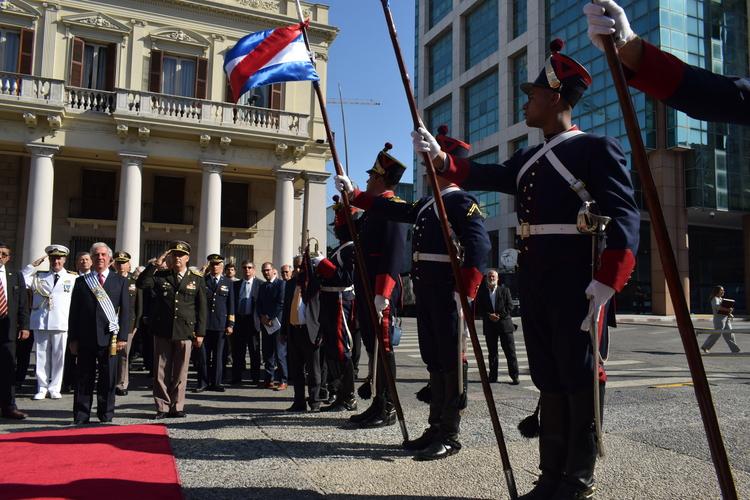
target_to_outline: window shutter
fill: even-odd
[[[113,91],[115,87],[115,81],[117,70],[118,63],[117,56],[118,53],[117,48],[117,44],[108,44],[107,50],[107,54],[106,81],[105,83],[107,91]]]
[[[232,90],[230,84],[228,77],[226,80],[225,95],[224,101],[228,103],[230,103],[235,104],[233,98]]]
[[[284,87],[282,83],[277,83],[272,85],[270,93],[270,109],[281,110],[283,107],[283,91]]]
[[[22,74],[31,75],[32,71],[34,47],[34,30],[25,28],[21,30],[18,64],[18,73]]]
[[[195,95],[197,99],[206,99],[207,91],[208,65],[208,59],[204,58],[197,58],[197,69],[195,87]]]
[[[151,54],[149,76],[149,91],[155,93],[161,93],[162,73],[163,52],[159,50],[152,50]]]
[[[69,84],[74,87],[81,87],[83,83],[83,72],[84,50],[85,46],[84,42],[81,38],[75,37],[72,42],[71,58],[70,63],[69,80]]]

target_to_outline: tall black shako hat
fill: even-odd
[[[391,143],[385,143],[383,150],[379,152],[374,163],[372,168],[366,171],[368,174],[375,173],[384,177],[386,184],[390,186],[398,184],[402,176],[406,169],[406,166],[386,152],[393,148]]]
[[[573,59],[560,53],[564,45],[564,41],[558,38],[550,43],[551,55],[546,61],[543,69],[533,83],[524,83],[520,85],[521,90],[528,94],[533,87],[547,88],[559,93],[573,107],[593,81],[586,69],[579,63]]]
[[[448,136],[449,130],[447,125],[440,125],[438,128],[438,133],[435,138],[442,150],[446,153],[451,155],[456,158],[467,158],[471,150],[471,145],[460,140]]]

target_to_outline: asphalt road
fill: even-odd
[[[475,367],[470,372],[469,406],[462,420],[462,451],[457,455],[438,462],[417,462],[399,446],[402,439],[398,426],[372,430],[352,429],[342,414],[289,414],[282,411],[291,404],[291,391],[277,392],[244,386],[217,393],[188,394],[187,418],[167,421],[185,495],[188,499],[313,498],[509,498],[497,447]],[[666,499],[721,498],[680,338],[674,326],[635,324],[621,326],[614,334],[608,366],[609,378],[605,409],[606,455],[597,465],[598,499]],[[709,355],[703,357],[739,497],[750,498],[750,415],[750,359],[746,354],[732,355],[721,339]],[[493,392],[519,493],[530,489],[537,472],[537,441],[521,438],[515,425],[534,410],[537,395],[529,378],[521,331],[516,336],[521,374],[521,385],[493,384]],[[403,341],[397,350],[399,391],[410,436],[417,437],[426,425],[427,407],[413,396],[425,383],[426,373],[418,352],[414,320],[405,319]],[[11,432],[65,427],[72,421],[72,395],[65,395],[62,400],[30,401],[33,390],[29,382],[18,398],[19,405],[31,418],[19,423],[0,421],[1,430]],[[145,373],[135,372],[129,396],[118,398],[115,424],[145,423],[154,415],[154,407]],[[750,351],[750,335],[738,334],[738,343]]]

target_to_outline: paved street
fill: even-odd
[[[438,463],[416,462],[398,446],[402,440],[397,426],[375,430],[351,429],[341,414],[288,414],[282,411],[291,404],[291,390],[282,393],[246,387],[228,389],[225,393],[188,394],[187,418],[167,422],[186,498],[194,499],[225,498],[508,498],[498,454],[473,357],[470,361],[470,405],[462,420],[462,452]],[[608,369],[609,377],[605,414],[606,454],[597,467],[598,499],[720,498],[719,492],[678,331],[667,322],[659,324],[624,324],[614,332]],[[750,497],[750,439],[746,430],[750,425],[750,355],[731,355],[721,339],[709,355],[703,356],[740,499]],[[516,340],[522,376],[520,385],[493,384],[493,391],[520,493],[528,490],[536,474],[537,458],[536,441],[522,438],[514,426],[534,409],[537,397],[528,375],[528,365],[519,328]],[[419,356],[414,319],[405,319],[403,340],[398,349],[398,387],[410,434],[416,438],[425,426],[428,407],[413,396],[424,385],[426,373]],[[2,430],[13,431],[56,428],[70,424],[72,396],[67,395],[60,401],[31,402],[32,387],[26,386],[18,405],[32,417],[19,424],[2,422]],[[129,396],[118,399],[116,424],[143,423],[155,413],[145,374],[136,372]],[[750,335],[739,333],[736,340],[750,353]]]

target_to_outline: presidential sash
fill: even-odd
[[[109,331],[115,334],[119,331],[119,326],[118,317],[113,304],[108,295],[99,282],[95,272],[90,272],[84,276],[84,280],[89,287],[106,316],[109,322]]]

